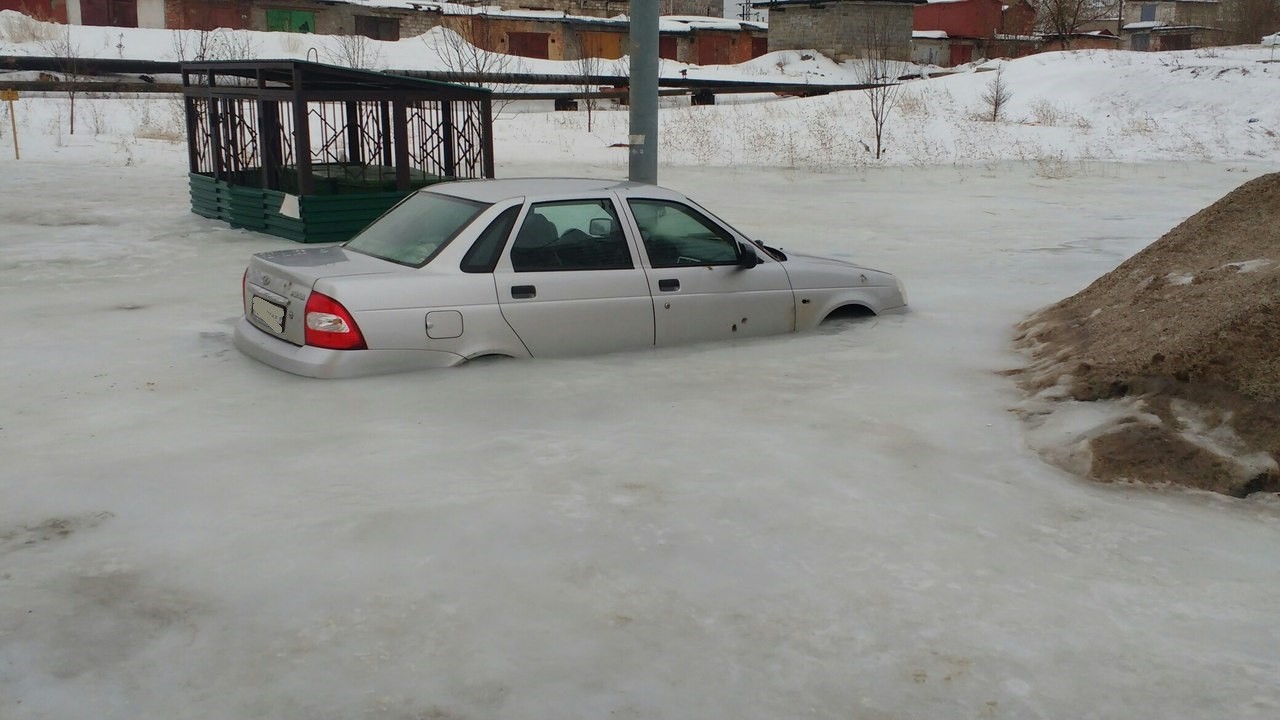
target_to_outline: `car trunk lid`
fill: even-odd
[[[305,344],[305,307],[315,283],[322,278],[387,273],[399,268],[390,262],[335,247],[294,249],[261,253],[252,256],[245,278],[244,299],[247,319],[256,327],[274,336],[299,346]]]

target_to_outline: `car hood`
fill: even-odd
[[[784,264],[793,283],[799,287],[820,287],[841,286],[847,284],[850,279],[856,279],[855,285],[880,286],[891,286],[895,284],[894,276],[890,273],[836,259],[787,251],[788,260]]]

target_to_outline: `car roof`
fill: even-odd
[[[592,192],[618,191],[626,195],[638,195],[662,198],[683,199],[682,194],[654,185],[609,179],[530,177],[452,181],[429,186],[424,190],[480,202],[493,203],[512,198],[523,197],[534,199]]]

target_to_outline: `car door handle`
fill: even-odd
[[[660,279],[658,282],[658,286],[661,291],[676,291],[680,289],[680,284],[678,279]]]
[[[515,299],[526,299],[536,297],[536,287],[532,285],[511,286],[511,296]]]

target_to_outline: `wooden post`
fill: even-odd
[[[10,116],[15,156],[15,160],[20,160],[20,154],[16,120],[15,101],[19,98],[17,90],[7,90],[5,91],[0,91],[0,99],[7,101]]]

